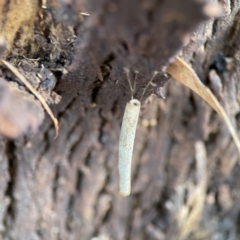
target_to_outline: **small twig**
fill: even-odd
[[[31,61],[36,61],[40,60],[40,58],[32,59],[33,58],[28,58],[23,55],[21,55],[25,58],[24,59]]]
[[[55,128],[56,134],[55,139],[57,138],[58,134],[59,127],[58,125],[58,121],[54,116],[54,115],[49,107],[39,92],[35,90],[32,86],[26,79],[17,69],[17,68],[13,66],[13,65],[8,62],[4,60],[1,61],[19,78],[32,93],[33,94],[37,97],[42,104],[44,108],[50,116],[52,118]]]

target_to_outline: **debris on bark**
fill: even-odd
[[[58,125],[58,121],[54,116],[51,110],[42,96],[39,92],[35,90],[35,89],[26,79],[15,67],[6,61],[4,60],[1,61],[19,78],[22,82],[38,99],[42,104],[44,108],[52,119],[54,123],[56,134],[55,139],[58,135],[58,131],[59,127]],[[52,75],[48,76],[47,80],[44,79],[41,84],[42,88],[46,88],[49,91],[54,88],[55,84],[55,80],[53,75],[54,74],[50,73]],[[42,70],[46,73],[47,70]],[[38,76],[40,75],[42,78],[42,76],[40,73]]]
[[[32,133],[36,133],[38,129],[44,118],[43,110],[37,101],[33,97],[29,97],[28,94],[15,83],[9,83],[4,79],[0,77],[0,134],[8,137],[13,139],[18,137],[23,134]]]

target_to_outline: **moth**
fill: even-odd
[[[118,162],[119,178],[119,182],[120,194],[123,196],[128,196],[131,191],[131,166],[133,150],[135,136],[141,105],[141,100],[146,90],[150,84],[155,85],[151,82],[158,73],[156,70],[153,75],[153,76],[143,91],[140,101],[133,98],[136,82],[136,77],[133,88],[129,76],[129,69],[125,68],[125,71],[127,75],[127,79],[129,83],[131,92],[131,100],[127,104],[125,110],[121,129],[119,145],[119,158]],[[185,85],[196,93],[208,103],[219,115],[224,121],[228,127],[231,134],[240,154],[240,141],[236,132],[226,112],[209,88],[204,85],[198,77],[192,68],[180,58],[176,57],[173,63],[170,63],[167,68],[167,73],[171,75],[173,79],[178,81]]]
[[[125,68],[124,69],[126,73],[130,88],[131,92],[131,99],[126,105],[122,123],[120,136],[119,147],[118,169],[119,171],[119,181],[120,195],[124,196],[128,196],[131,191],[131,166],[133,150],[137,124],[138,123],[139,115],[141,107],[141,101],[144,94],[148,87],[152,82],[152,81],[159,72],[155,71],[151,79],[143,91],[140,101],[134,98],[133,97],[135,91],[136,83],[136,77],[135,79],[133,88],[129,76],[129,69]],[[138,72],[135,72],[136,76]]]

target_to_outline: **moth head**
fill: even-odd
[[[131,99],[129,103],[133,106],[136,107],[139,107],[141,105],[140,101],[136,99],[132,99],[132,101]]]

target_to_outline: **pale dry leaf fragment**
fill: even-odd
[[[196,93],[206,101],[223,119],[228,127],[231,134],[234,140],[240,155],[240,141],[234,128],[226,112],[209,88],[204,85],[190,66],[180,58],[178,57],[177,56],[174,62],[169,64],[167,68],[167,72],[171,74],[174,79],[180,82],[188,87]]]
[[[58,121],[54,116],[54,115],[49,107],[39,92],[35,90],[32,86],[26,79],[13,65],[8,62],[4,60],[1,60],[3,63],[5,65],[21,80],[24,84],[39,100],[42,104],[44,108],[48,113],[52,119],[55,127],[56,134],[55,138],[57,138],[58,134],[58,128],[59,130]]]

